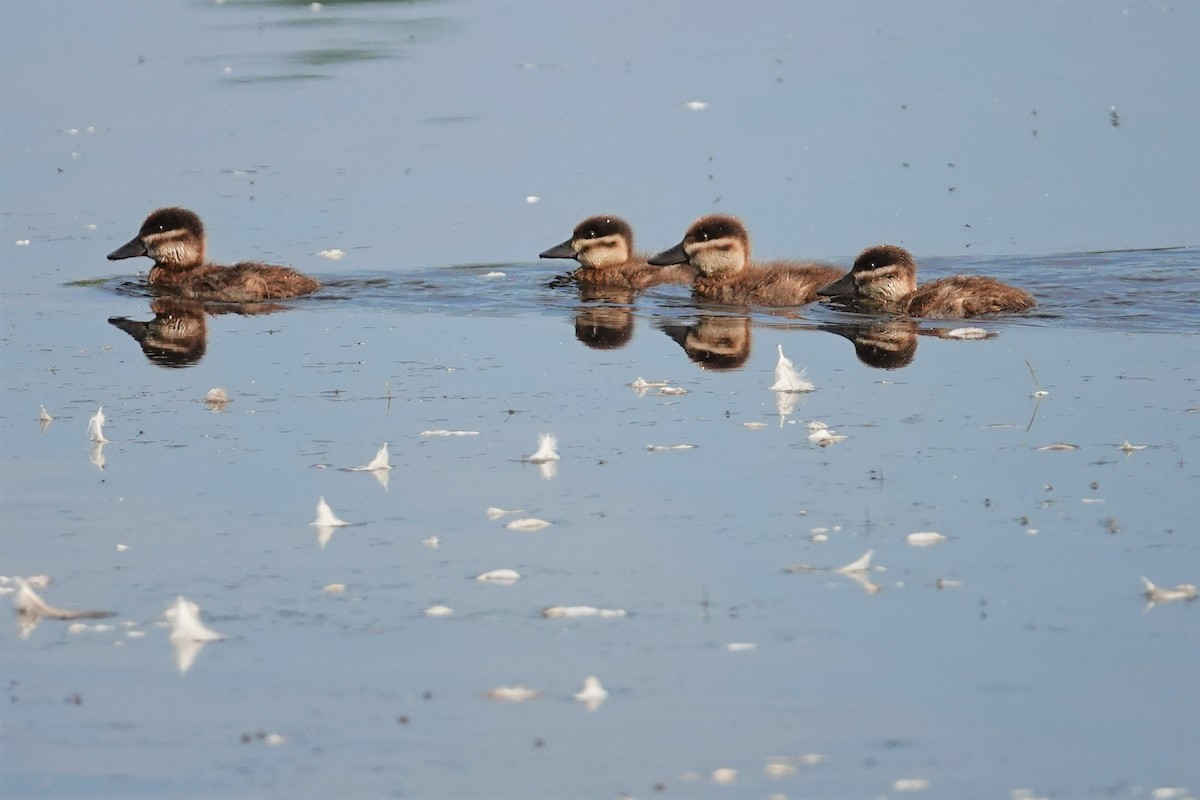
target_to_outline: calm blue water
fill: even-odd
[[[1144,604],[1141,582],[1200,583],[1196,522],[1200,257],[1195,240],[1195,10],[1098,4],[954,11],[922,6],[766,4],[742,10],[731,27],[726,6],[619,4],[587,10],[551,3],[165,3],[4,7],[4,23],[3,354],[0,575],[50,575],[43,597],[58,606],[117,610],[112,629],[70,632],[66,621],[0,626],[7,707],[0,719],[0,783],[5,797],[894,797],[897,779],[929,780],[920,797],[1145,797],[1166,786],[1198,793],[1200,604]],[[744,216],[762,256],[821,256],[846,264],[863,245],[894,239],[915,250],[927,279],[960,271],[996,275],[1037,295],[1036,312],[980,323],[993,337],[975,342],[941,338],[954,324],[889,325],[815,305],[790,314],[698,308],[680,286],[600,303],[545,284],[564,264],[534,260],[589,212],[627,214],[646,250],[673,245],[691,218],[715,208]],[[209,314],[203,342],[166,369],[109,318],[153,319],[132,264],[103,261],[155,205],[194,206],[208,222],[214,259],[276,259],[321,276],[330,286],[273,314]],[[182,593],[227,640],[206,645],[181,674],[161,614]],[[770,387],[779,346],[818,386],[783,414]],[[843,575],[788,566],[837,567],[875,549],[874,593]],[[549,430],[563,456],[550,480],[521,460]],[[551,604],[626,609],[623,619],[542,619]],[[319,496],[348,522],[322,546],[310,522]],[[572,700],[587,675],[598,675],[611,696],[593,713]],[[393,466],[387,487],[356,471],[387,441]],[[531,534],[484,514],[493,505],[554,523]],[[487,690],[520,683],[543,694],[518,706],[488,701]],[[101,469],[84,432],[98,405],[108,417]],[[523,573],[514,586],[480,585],[471,577],[497,567]],[[848,438],[825,449],[807,439],[814,418]],[[638,376],[688,390],[668,397],[629,389]],[[905,542],[917,530],[949,537],[929,549]],[[202,402],[219,385],[233,400],[219,412]],[[422,615],[434,603],[455,609],[448,619]]]

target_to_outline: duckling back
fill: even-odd
[[[1026,292],[989,277],[957,275],[932,281],[922,285],[907,298],[905,309],[909,316],[931,318],[967,318],[989,314],[1027,310],[1036,306],[1034,298]]]

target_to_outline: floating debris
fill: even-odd
[[[506,529],[528,532],[538,531],[550,526],[553,523],[537,518],[522,518],[511,521],[505,525]]]
[[[324,258],[335,261],[343,259],[347,255],[346,252],[340,249],[335,248],[333,249],[328,249],[320,251],[317,255]]]
[[[935,588],[940,589],[962,588],[964,584],[962,580],[939,578],[934,583]]]
[[[496,507],[488,507],[485,512],[489,520],[495,520],[501,517],[512,514],[524,513],[522,509],[507,509]]]
[[[640,395],[644,394],[649,388],[665,388],[669,386],[669,381],[646,381],[643,377],[639,377],[628,386]]]
[[[588,617],[615,618],[625,617],[628,613],[623,609],[606,609],[589,606],[550,606],[542,609],[541,614],[543,618],[584,618]]]
[[[1059,442],[1037,447],[1036,450],[1041,451],[1071,451],[1079,449],[1077,445]]]
[[[440,605],[431,606],[423,610],[423,615],[429,617],[438,618],[451,616],[454,613],[453,609],[447,606],[438,604]]]
[[[501,568],[485,572],[475,576],[475,580],[480,582],[504,584],[512,584],[519,580],[521,576],[517,571],[505,568]]]
[[[917,547],[928,547],[939,543],[945,541],[947,537],[939,533],[928,531],[916,532],[908,535],[906,538],[907,544]]]
[[[557,446],[557,437],[552,433],[543,433],[539,435],[538,444],[538,449],[532,454],[524,457],[520,460],[530,463],[539,464],[557,461],[561,458],[556,450]]]
[[[1172,588],[1162,587],[1157,586],[1147,578],[1142,577],[1145,597],[1150,604],[1178,601],[1195,601],[1200,595],[1195,584],[1180,584]]]
[[[699,111],[706,110],[709,106],[709,102],[695,100],[693,101],[688,101],[683,104],[683,107],[691,111]]]
[[[775,381],[769,390],[779,392],[802,393],[815,391],[815,385],[805,377],[806,371],[802,369],[798,373],[795,368],[793,362],[784,355],[781,344],[777,344],[778,359],[774,372]]]
[[[656,396],[682,396],[690,393],[686,389],[679,387],[666,386],[661,388],[656,392]]]
[[[1148,445],[1135,445],[1130,443],[1129,440],[1125,440],[1119,447],[1127,456],[1133,452],[1145,449],[1147,449]]]
[[[760,429],[768,427],[767,423],[755,421],[750,422],[743,422],[742,426],[751,429]]]
[[[109,632],[115,629],[114,626],[102,623],[92,624],[78,622],[74,622],[67,626],[67,632],[70,634],[76,634],[86,632],[96,632],[100,633]]]
[[[906,792],[923,791],[929,788],[931,783],[928,779],[920,778],[900,778],[892,782],[892,790],[899,792]]]
[[[41,620],[46,618],[63,620],[100,619],[115,616],[115,612],[102,610],[71,610],[52,606],[33,590],[35,585],[43,587],[49,583],[47,578],[44,583],[34,581],[42,576],[26,579],[15,575],[11,581],[16,584],[16,594],[14,598],[14,605],[17,610],[19,619],[20,636],[25,639],[37,626]]]
[[[1049,395],[1049,392],[1043,389],[1032,366],[1028,360],[1025,360],[1026,365],[1030,373],[1035,385],[1035,391],[1030,395],[1038,400]]]
[[[747,652],[756,650],[758,646],[756,643],[742,642],[732,642],[725,645],[728,652]]]
[[[500,278],[507,277],[507,274],[505,272],[497,270],[492,270],[482,275],[482,277],[487,278]]]
[[[527,195],[524,199],[527,204],[535,204],[541,201],[541,196],[531,195]]]
[[[697,445],[689,444],[682,444],[664,445],[647,444],[647,450],[652,452],[665,451],[686,450],[695,448]]]
[[[437,550],[440,546],[440,537],[434,535],[421,540],[421,543],[428,548],[432,550]]]
[[[322,592],[329,594],[342,594],[346,589],[346,585],[342,583],[330,583],[323,587]]]
[[[952,329],[942,334],[942,338],[956,339],[961,340],[976,340],[989,338],[994,336],[995,334],[979,327],[964,327]]]
[[[46,424],[53,421],[54,417],[48,412],[44,405],[41,405],[38,419],[40,423]]]
[[[738,770],[734,768],[717,768],[712,771],[710,777],[714,783],[725,785],[731,784],[736,782],[738,778]]]
[[[373,460],[364,465],[355,467],[347,468],[346,471],[369,471],[373,472],[390,470],[392,466],[389,462],[388,442],[384,442],[377,452]]]
[[[102,430],[106,420],[103,410],[101,405],[98,409],[95,415],[90,418],[88,425],[88,435],[90,441],[99,444],[103,444],[109,441],[104,435]]]
[[[209,390],[206,394],[204,400],[204,404],[209,410],[216,411],[222,410],[230,403],[230,398],[227,391],[224,388],[216,387]]]
[[[508,703],[522,703],[542,696],[539,691],[523,686],[517,685],[513,686],[500,686],[487,691],[484,696],[493,701]]]
[[[423,431],[418,435],[431,437],[472,436],[480,435],[478,431],[436,429]]]
[[[823,447],[845,440],[847,436],[838,434],[833,430],[828,428],[827,424],[818,420],[813,420],[808,423],[807,428],[810,432],[808,437],[809,441],[813,442]]]
[[[578,702],[583,703],[586,709],[590,712],[596,711],[608,697],[609,693],[602,685],[597,676],[587,676],[584,681],[582,688],[572,697]]]

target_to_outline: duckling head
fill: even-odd
[[[706,276],[739,273],[750,264],[750,245],[748,232],[738,219],[727,215],[707,215],[692,223],[679,245],[648,258],[648,263],[661,266],[684,263],[690,264]]]
[[[110,261],[141,256],[151,257],[157,266],[169,269],[184,269],[203,265],[205,258],[205,235],[202,222],[194,212],[178,207],[166,207],[155,210],[146,218],[137,235],[127,243],[106,256]]]
[[[817,290],[818,295],[845,300],[884,305],[893,304],[916,289],[916,264],[911,254],[902,247],[884,244],[867,248],[856,258],[852,270],[837,280]]]
[[[597,215],[585,219],[576,226],[570,239],[541,253],[539,258],[572,258],[584,266],[599,268],[618,266],[629,261],[633,253],[633,235],[631,227],[621,218],[609,215]]]

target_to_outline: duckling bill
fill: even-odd
[[[816,290],[841,275],[842,270],[834,266],[806,261],[778,261],[763,263],[752,263],[749,234],[741,221],[732,216],[716,214],[702,217],[690,226],[679,244],[648,259],[648,264],[666,266],[686,263],[698,270],[693,285],[693,294],[700,298],[731,305],[752,305],[782,307],[806,304],[818,299]]]
[[[635,253],[633,232],[629,224],[619,217],[608,215],[596,215],[583,220],[574,229],[571,238],[539,254],[540,258],[563,258],[576,260],[581,265],[570,275],[579,285],[593,287],[612,287],[639,290],[663,283],[691,283],[695,271],[685,266],[668,269],[657,268],[649,265],[644,257]]]
[[[236,303],[288,298],[309,294],[320,287],[319,282],[288,267],[248,261],[226,266],[205,262],[206,238],[204,227],[198,215],[181,207],[164,207],[151,212],[134,238],[108,255],[109,261],[144,256],[151,257],[155,263],[148,276],[148,283],[158,291],[192,299]]]
[[[858,311],[901,314],[913,317],[962,319],[987,314],[1025,310],[1037,306],[1034,298],[1026,292],[989,277],[958,275],[932,281],[918,287],[916,278],[917,266],[911,253],[899,246],[885,244],[867,248],[857,257],[851,271],[819,289],[818,294],[832,299],[833,303]]]

